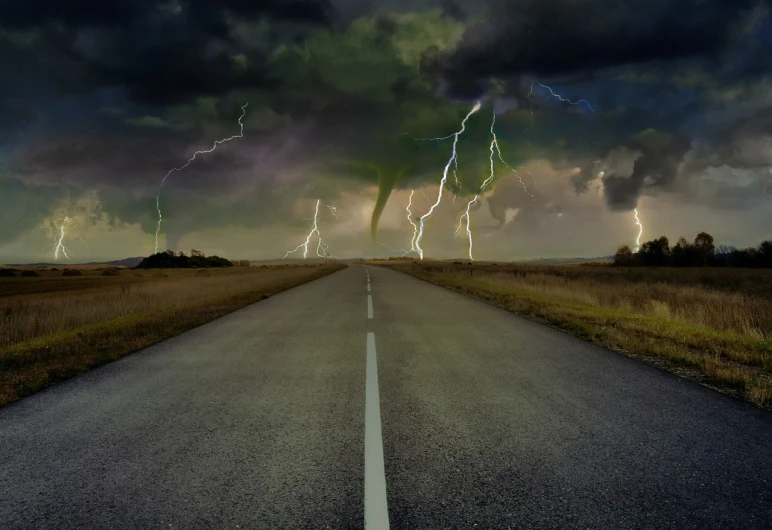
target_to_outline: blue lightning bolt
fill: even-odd
[[[240,133],[231,137],[220,140],[216,140],[211,148],[207,150],[196,151],[188,161],[184,165],[172,169],[165,175],[158,186],[156,200],[156,207],[158,215],[157,227],[155,234],[155,242],[154,253],[158,253],[158,238],[160,233],[162,221],[162,213],[160,205],[160,197],[161,189],[170,175],[175,172],[181,171],[187,167],[195,160],[198,155],[210,153],[214,151],[219,145],[230,141],[234,139],[243,137],[243,125],[242,120],[246,113],[246,109],[248,102],[241,107],[242,113],[238,120],[240,127]]]
[[[424,253],[420,245],[426,220],[429,219],[441,202],[443,189],[447,181],[448,173],[451,166],[457,158],[457,146],[460,135],[465,132],[467,122],[472,115],[481,109],[481,103],[477,102],[471,110],[462,121],[461,129],[452,135],[454,139],[453,144],[452,154],[444,169],[442,178],[440,184],[436,201],[431,207],[427,213],[420,217],[419,222],[419,229],[417,237],[415,239],[415,248],[422,260]]]
[[[580,99],[574,102],[554,92],[552,88],[537,81],[536,83],[540,86],[548,90],[552,96],[562,102],[566,102],[571,105],[575,106],[581,103],[584,103],[590,111],[594,112],[594,110],[590,104],[585,99]]]

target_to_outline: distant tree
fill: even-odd
[[[623,245],[617,248],[614,258],[614,266],[628,266],[632,265],[633,261],[633,253],[628,245]]]
[[[694,249],[700,265],[706,266],[713,260],[715,252],[714,238],[705,232],[701,232],[695,237],[694,244]]]
[[[772,240],[765,240],[759,245],[757,255],[757,259],[759,262],[759,266],[764,267],[772,267]]]
[[[732,245],[723,244],[716,247],[716,250],[714,263],[719,266],[734,266],[733,259],[734,254],[738,249]]]
[[[730,255],[738,249],[732,245],[723,244],[716,247],[716,255],[721,256],[726,256]]]
[[[670,261],[670,254],[669,241],[666,236],[659,237],[661,238],[646,242],[642,245],[638,254],[642,265],[651,266],[661,266],[668,265]]]
[[[757,250],[751,247],[744,249],[736,250],[732,255],[732,262],[733,266],[740,267],[752,267],[756,265],[756,258]]]
[[[673,248],[669,248],[668,240],[665,236],[643,243],[638,253],[632,253],[627,245],[620,246],[615,254],[613,265],[678,266],[720,266],[743,267],[759,267],[772,268],[772,240],[765,240],[757,248],[738,249],[731,245],[722,244],[716,247],[712,236],[704,232],[700,232],[695,238],[694,243],[689,243],[685,238],[681,237]]]
[[[678,241],[671,251],[671,261],[674,266],[690,266],[694,265],[695,259],[695,253],[694,246],[683,237],[680,237]]]

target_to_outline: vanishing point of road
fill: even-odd
[[[613,528],[772,528],[772,415],[668,373],[510,313],[391,270],[356,265],[275,296],[0,409],[0,528],[83,528],[430,529]]]

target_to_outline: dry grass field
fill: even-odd
[[[499,263],[423,262],[393,260],[382,264],[556,326],[754,403],[772,409],[772,270],[757,269],[609,267],[601,264],[579,265],[528,265]]]
[[[105,269],[93,268],[81,270],[81,276],[62,276],[62,271],[38,270],[39,277],[0,277],[0,405],[12,401],[55,382],[108,362],[289,288],[339,270],[344,265],[316,263],[307,265],[287,264],[211,269],[120,270],[117,274],[103,275]]]

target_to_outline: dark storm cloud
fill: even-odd
[[[603,175],[604,194],[608,205],[611,210],[630,210],[636,207],[638,198],[645,187],[650,188],[666,189],[675,182],[678,175],[679,165],[688,148],[688,142],[673,138],[672,141],[661,145],[647,145],[641,148],[642,155],[634,162],[633,173],[629,176],[620,176],[612,173]]]
[[[586,192],[593,181],[600,179],[603,184],[604,195],[611,210],[630,210],[635,207],[640,196],[644,194],[654,194],[659,191],[673,191],[682,193],[685,199],[719,208],[732,208],[751,207],[761,197],[767,172],[772,163],[772,114],[768,111],[760,111],[749,117],[742,117],[719,126],[708,128],[693,135],[646,130],[622,141],[622,146],[612,149],[597,159],[584,163],[579,172],[570,178],[576,193]],[[728,180],[718,185],[704,178],[709,170],[723,170]],[[755,181],[750,184],[740,184],[734,171],[743,172]]]
[[[189,101],[199,96],[224,94],[233,89],[276,86],[266,68],[267,52],[243,42],[232,32],[233,21],[252,22],[262,19],[296,25],[302,36],[302,27],[328,26],[336,16],[328,0],[280,0],[268,1],[228,0],[216,2],[205,0],[144,0],[132,2],[69,1],[47,0],[39,2],[0,2],[0,29],[34,32],[34,50],[28,50],[31,57],[45,51],[51,58],[46,69],[47,76],[59,79],[69,74],[78,79],[81,90],[109,86],[126,88],[131,100],[144,104],[165,105]],[[280,39],[279,29],[272,27],[264,39]]]
[[[97,27],[121,27],[144,21],[160,13],[180,13],[189,11],[194,19],[202,26],[216,27],[223,22],[228,14],[243,18],[269,17],[274,19],[328,24],[335,14],[329,0],[178,0],[133,0],[129,2],[106,2],[99,0],[38,0],[34,2],[20,2],[13,0],[4,0],[0,5],[0,19],[5,28],[28,28],[51,22],[55,22],[74,27],[92,26]]]
[[[717,58],[733,41],[741,39],[738,25],[748,17],[754,6],[767,2],[754,0],[677,0],[631,0],[623,2],[609,2],[605,0],[500,0],[492,4],[488,20],[468,29],[458,49],[442,63],[443,73],[449,83],[468,83],[470,78],[505,77],[526,74],[549,77],[591,72],[616,66],[693,57]]]
[[[20,232],[36,227],[45,216],[49,214],[51,209],[61,194],[61,190],[50,186],[35,186],[26,184],[20,179],[4,176],[0,176],[0,188],[4,191],[0,195],[0,244],[12,241]]]

